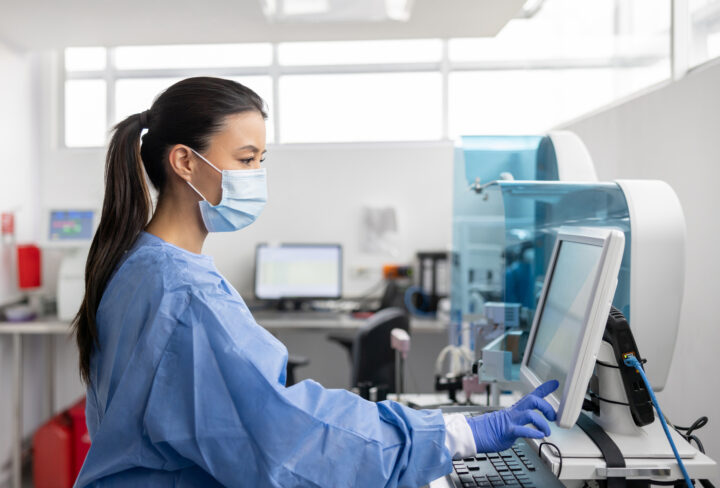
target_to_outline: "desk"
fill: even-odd
[[[354,318],[349,315],[325,314],[314,312],[282,312],[260,310],[252,312],[256,321],[279,339],[287,348],[290,354],[304,356],[311,359],[310,364],[296,370],[296,380],[312,378],[327,388],[337,388],[344,389],[350,387],[351,365],[346,350],[339,345],[326,339],[330,335],[352,335],[366,323],[367,319]],[[409,391],[429,393],[434,391],[434,367],[435,359],[443,347],[447,345],[447,327],[440,321],[418,318],[410,318],[410,329],[412,343],[407,365],[406,387]]]
[[[0,322],[0,335],[6,335],[12,337],[13,359],[13,369],[14,383],[13,396],[15,427],[13,435],[12,454],[12,487],[21,488],[22,484],[22,478],[21,465],[22,461],[23,387],[22,348],[22,340],[24,335],[40,335],[50,339],[46,342],[47,354],[47,364],[46,385],[49,402],[47,409],[47,417],[51,416],[54,411],[53,399],[54,395],[54,374],[53,367],[54,361],[53,346],[51,338],[55,335],[69,336],[71,332],[68,323],[54,319],[23,323]]]
[[[285,330],[315,329],[319,330],[336,329],[347,329],[351,330],[360,328],[368,319],[356,318],[348,314],[341,314],[318,312],[285,312],[261,310],[257,311],[251,311],[257,323],[268,329]],[[435,319],[418,318],[412,317],[410,321],[410,331],[427,331],[430,332],[447,330],[445,324]]]

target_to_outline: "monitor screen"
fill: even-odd
[[[90,210],[51,210],[49,221],[48,238],[50,242],[72,242],[89,241],[92,239],[94,231],[94,212]]]
[[[541,382],[557,379],[560,384],[556,391],[556,395],[562,395],[567,377],[570,372],[585,326],[589,309],[594,299],[595,287],[603,249],[602,245],[595,245],[570,241],[560,241],[555,265],[548,286],[542,310],[537,311],[540,315],[527,363],[528,367]]]
[[[310,245],[288,244],[279,246],[259,245],[256,252],[255,294],[257,298],[264,299],[303,298],[337,298],[341,297],[342,273],[342,253],[340,245]]]

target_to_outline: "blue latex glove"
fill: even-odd
[[[548,420],[555,421],[556,413],[550,404],[542,398],[556,390],[559,384],[555,379],[541,385],[532,392],[521,399],[511,407],[479,416],[467,418],[474,436],[477,452],[497,452],[510,448],[518,437],[533,438],[542,438],[550,435],[550,429],[548,423],[535,409],[540,410]],[[538,429],[527,426],[527,424],[531,424]]]

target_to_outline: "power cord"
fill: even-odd
[[[704,446],[700,440],[696,435],[693,435],[693,432],[700,429],[705,426],[709,422],[708,417],[702,416],[692,423],[690,427],[683,427],[675,425],[671,423],[670,424],[682,437],[689,442],[694,441],[698,447],[698,450],[704,454],[705,454]]]
[[[542,448],[546,445],[553,447],[556,450],[557,454],[553,454],[559,458],[559,467],[558,472],[556,476],[559,480],[562,471],[563,465],[563,458],[561,452],[557,446],[553,443],[544,441],[538,447],[538,455],[541,457]]]
[[[663,413],[655,396],[654,392],[640,363],[634,355],[630,354],[624,356],[624,365],[635,368],[636,370],[641,376],[657,412],[666,435],[676,459],[684,478],[688,488],[695,488],[681,459],[671,435]]]

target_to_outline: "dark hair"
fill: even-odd
[[[177,144],[183,144],[201,152],[207,148],[211,136],[221,130],[228,115],[255,110],[267,118],[263,101],[255,92],[236,82],[224,79],[207,77],[196,77],[183,80],[173,85],[158,96],[148,111],[130,116],[116,125],[107,151],[105,173],[105,193],[100,223],[91,245],[85,271],[85,297],[73,322],[79,353],[79,366],[81,377],[86,383],[90,383],[90,360],[93,346],[99,346],[96,322],[97,309],[108,282],[124,253],[130,249],[147,223],[152,211],[151,197],[146,182],[145,173],[161,197],[167,181],[165,161],[170,148]],[[141,143],[141,132],[148,129]]]

